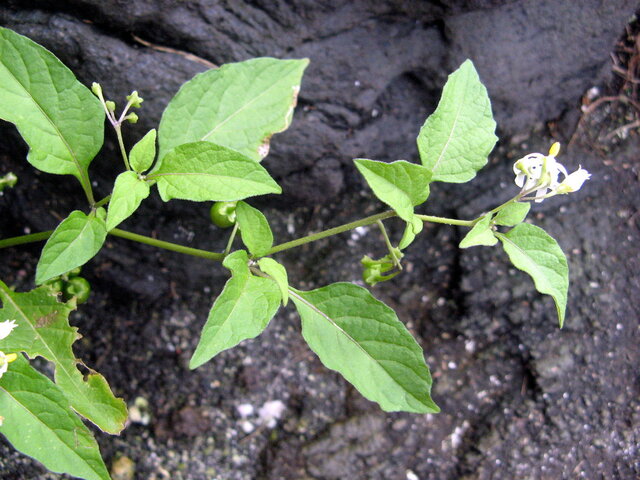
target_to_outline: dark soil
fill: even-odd
[[[639,216],[638,25],[630,19],[638,4],[631,1],[460,0],[453,2],[354,1],[244,2],[75,0],[52,6],[51,2],[9,0],[0,5],[0,24],[31,37],[56,53],[86,84],[99,80],[110,97],[122,97],[136,88],[145,99],[139,124],[129,129],[128,145],[157,123],[165,105],[181,83],[206,67],[198,58],[217,64],[262,55],[311,59],[292,128],[275,138],[266,165],[286,191],[282,198],[260,200],[279,242],[381,211],[352,165],[351,158],[416,159],[415,137],[424,119],[433,110],[446,75],[466,57],[472,58],[489,90],[502,139],[487,168],[469,185],[435,185],[423,212],[470,219],[515,194],[511,163],[530,151],[546,151],[554,139],[564,142],[559,160],[572,171],[580,164],[594,175],[580,192],[535,204],[530,218],[556,238],[567,254],[572,279],[566,325],[559,331],[552,302],[537,295],[529,278],[512,267],[498,248],[457,249],[463,230],[433,225],[407,250],[405,273],[373,288],[373,294],[393,307],[422,345],[435,380],[433,395],[443,412],[436,415],[387,414],[363,398],[337,374],[324,368],[303,342],[295,310],[283,308],[260,338],[245,342],[192,372],[186,367],[211,304],[227,278],[221,266],[109,237],[106,248],[82,270],[93,287],[93,297],[70,318],[83,334],[75,353],[104,376],[131,407],[139,396],[149,402],[150,423],[133,423],[118,437],[96,433],[105,459],[112,468],[127,471],[126,458],[134,462],[134,479],[574,479],[640,479],[640,353]],[[21,182],[0,196],[0,238],[49,229],[74,208],[84,208],[82,193],[73,180],[38,173],[25,162],[25,147],[11,126],[0,127],[0,174],[13,170]],[[330,238],[277,256],[288,268],[291,283],[305,290],[336,281],[360,281],[359,257],[384,254],[385,247],[376,228]],[[222,249],[228,234],[208,224],[208,205],[151,198],[123,228],[199,248]],[[0,251],[0,278],[20,291],[31,289],[41,244],[33,244]],[[0,439],[0,478],[26,480],[67,478],[50,473]],[[112,132],[108,132],[105,151],[94,162],[91,173],[99,196],[107,194],[120,165]],[[287,408],[275,427],[260,426],[255,415],[243,421],[237,406],[250,403],[256,410],[271,400],[281,400]],[[389,232],[397,241],[403,226],[390,221]],[[158,45],[197,56],[158,50]]]

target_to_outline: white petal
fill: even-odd
[[[0,350],[0,379],[7,370],[8,368],[8,363],[6,359],[6,355],[2,352]]]
[[[0,322],[0,340],[6,338],[12,331],[17,325],[15,321],[16,320],[5,320],[7,321]]]
[[[558,187],[558,193],[569,193],[574,192],[580,189],[586,180],[588,180],[591,176],[588,171],[579,167],[579,169],[568,176]]]
[[[515,184],[519,187],[523,187],[525,183],[526,176],[523,174],[517,174],[515,180]]]

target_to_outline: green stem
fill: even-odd
[[[124,162],[127,171],[131,170],[128,159],[127,153],[124,145],[120,123],[118,123],[114,125],[120,149]]]
[[[159,240],[149,237],[114,228],[108,234],[160,248],[180,253],[198,257],[210,259],[216,261],[222,261],[224,258],[224,254],[188,247],[173,243]]]
[[[267,256],[348,231],[359,227],[373,224],[383,220],[397,216],[396,211],[387,211],[352,222],[274,246],[263,256]],[[180,253],[218,261],[223,261],[225,253],[218,253],[184,246],[125,231],[116,228],[111,230],[108,234]],[[45,240],[50,237],[53,231],[48,231],[0,240],[0,248]],[[460,220],[443,217],[424,215],[415,215],[420,219],[428,222],[473,227],[477,220]],[[107,203],[105,198],[98,203]]]
[[[234,240],[239,227],[239,225],[236,220],[236,222],[234,225],[228,241],[226,247],[224,251],[224,256],[226,256],[230,253],[233,243]]]
[[[88,173],[85,169],[81,174],[80,182],[85,193],[87,199],[91,207],[94,205],[95,201],[89,177],[88,178]]]
[[[402,267],[394,249],[389,238],[383,223],[380,219],[376,223],[380,229],[384,239],[390,255],[393,261],[394,266],[400,270],[402,270]]]
[[[472,227],[476,224],[477,219],[473,220],[463,220],[455,219],[444,217],[416,214],[416,217],[426,222],[436,223],[461,226]]]
[[[106,204],[110,201],[111,195],[108,195],[96,203],[95,202],[94,208],[98,208]]]
[[[387,211],[382,213],[370,216],[357,221],[352,222],[313,234],[294,240],[277,245],[271,248],[264,256],[268,256],[273,254],[309,243],[338,234],[351,230],[358,227],[373,224],[380,220],[382,220],[396,216],[395,211]]]
[[[0,240],[0,249],[18,245],[41,241],[48,239],[52,234],[54,230],[50,230],[32,234],[9,238]]]

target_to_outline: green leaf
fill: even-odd
[[[258,264],[261,270],[272,278],[278,284],[282,298],[282,303],[285,307],[288,302],[288,290],[289,292],[288,276],[285,267],[272,258],[266,257],[258,260]]]
[[[440,410],[430,397],[432,380],[420,347],[398,318],[393,310],[373,297],[366,289],[349,283],[337,283],[308,292],[291,291],[291,296],[302,318],[302,333],[306,341],[325,366],[340,373],[368,399],[377,402],[384,411],[404,411],[422,413],[434,413]]]
[[[467,248],[480,245],[487,246],[494,246],[498,241],[491,227],[492,214],[483,216],[481,220],[478,221],[462,240],[459,245],[460,248]]]
[[[258,336],[265,328],[278,309],[281,297],[278,287],[275,282],[269,279],[254,276],[250,273],[248,265],[248,256],[244,249],[233,253],[225,258],[223,265],[232,272],[232,278],[228,280],[223,290],[214,303],[202,332],[200,340],[190,361],[189,368],[194,369],[208,361],[220,352],[235,346],[244,340]]]
[[[411,222],[407,222],[403,235],[399,243],[398,248],[402,250],[408,247],[414,241],[416,236],[422,231],[424,226],[424,222],[419,218],[417,216],[413,216]]]
[[[508,204],[495,215],[494,222],[495,224],[505,226],[514,226],[524,221],[530,209],[531,204],[528,202],[513,202]]]
[[[413,214],[413,207],[422,204],[429,197],[429,184],[431,180],[431,171],[423,166],[410,163],[403,160],[388,163],[364,159],[355,159],[355,165],[364,177],[378,199],[385,203],[395,210],[401,218],[408,222],[412,222]]]
[[[569,282],[569,276],[567,260],[558,243],[541,228],[525,223],[521,223],[505,234],[496,233],[511,261],[515,267],[528,273],[533,279],[538,292],[550,295],[554,300],[556,306],[560,327],[562,328],[564,322]]]
[[[422,164],[433,171],[433,181],[460,183],[470,180],[487,162],[487,158],[498,138],[494,135],[496,124],[493,119],[490,102],[486,89],[480,81],[472,62],[467,59],[449,78],[443,90],[441,99],[436,110],[426,121],[421,129],[417,139]]]
[[[157,179],[160,196],[165,202],[174,198],[197,201],[237,201],[248,197],[272,193],[282,193],[280,188],[261,165],[233,150],[206,142],[196,142],[179,146],[166,155],[162,164],[153,174],[148,175],[147,179]]]
[[[106,230],[109,231],[116,227],[135,212],[143,200],[149,196],[150,190],[149,184],[145,180],[141,180],[135,172],[130,171],[120,173],[116,179],[109,203],[106,225]]]
[[[36,284],[40,284],[52,278],[60,275],[72,269],[83,265],[97,254],[105,240],[107,232],[105,221],[98,214],[88,216],[80,211],[73,211],[67,218],[60,223],[46,243],[44,247],[36,269]]]
[[[23,356],[19,355],[17,360],[10,364],[8,371],[0,379],[0,411],[5,418],[0,427],[0,431],[16,449],[42,463],[48,470],[58,473],[65,473],[88,480],[109,480],[110,476],[100,454],[98,445],[88,429],[71,409],[69,401],[54,383],[31,367]]]
[[[131,149],[129,156],[129,161],[132,169],[140,174],[150,168],[155,157],[156,151],[156,130],[152,129],[139,141]]]
[[[80,336],[76,328],[69,325],[68,318],[70,312],[75,308],[75,304],[60,303],[50,288],[45,286],[25,293],[16,293],[0,281],[0,299],[4,305],[0,312],[0,318],[16,320],[17,326],[9,336],[0,341],[0,351],[9,352],[25,352],[31,359],[40,356],[55,364],[55,382],[67,398],[75,411],[92,422],[102,430],[114,434],[119,433],[124,427],[127,416],[126,404],[120,399],[114,397],[104,377],[93,371],[86,375],[78,369],[79,362],[73,353],[72,345]]]
[[[238,202],[236,209],[236,218],[240,231],[242,240],[252,255],[257,256],[261,256],[267,253],[271,248],[273,244],[273,235],[266,217],[258,210],[243,202]]]
[[[257,58],[247,61],[224,65],[217,69],[203,72],[184,84],[163,113],[159,129],[160,162],[164,162],[164,156],[172,149],[182,144],[198,141],[207,141],[233,149],[258,162],[267,155],[271,136],[286,129],[291,122],[303,72],[309,60],[280,60],[272,58]]]
[[[74,175],[82,182],[89,182],[86,177],[89,164],[103,144],[104,112],[100,102],[88,89],[78,82],[72,72],[59,61],[52,53],[25,37],[0,26],[0,118],[15,124],[30,149],[27,159],[34,167],[49,173]]]

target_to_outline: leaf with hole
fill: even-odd
[[[16,449],[40,462],[52,472],[64,473],[87,480],[110,480],[109,474],[100,454],[99,447],[92,434],[72,410],[69,400],[53,382],[32,368],[23,356],[19,355],[18,359],[11,364],[9,369],[0,379],[0,411],[5,418],[0,424],[0,431]]]
[[[73,409],[105,432],[116,434],[121,431],[127,418],[127,411],[124,402],[114,396],[103,376],[93,371],[85,375],[77,368],[81,363],[76,358],[71,346],[80,336],[76,328],[69,325],[68,317],[76,304],[60,303],[55,293],[47,285],[25,293],[14,293],[9,287],[0,281],[0,299],[4,307],[0,310],[0,318],[15,319],[17,326],[10,335],[0,341],[0,351],[9,352],[25,352],[31,359],[40,356],[53,363],[55,367],[54,377],[56,384],[68,399]]]
[[[291,122],[303,73],[309,60],[282,60],[271,58],[256,58],[242,62],[227,64],[197,75],[181,87],[164,112],[159,127],[159,159],[162,164],[168,152],[182,144],[200,141],[205,141],[228,147],[255,161],[259,161],[267,155],[271,136],[286,129]]]

